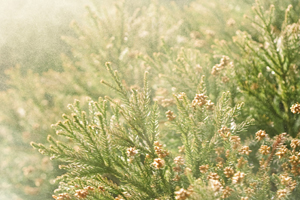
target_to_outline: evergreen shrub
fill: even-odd
[[[15,69],[9,71],[11,88],[1,94],[0,98],[4,102],[1,116],[2,130],[12,133],[10,138],[1,136],[10,144],[27,146],[29,140],[34,140],[31,145],[47,158],[38,157],[27,149],[28,155],[20,160],[17,167],[22,168],[23,180],[15,180],[12,173],[9,181],[15,184],[16,191],[24,198],[30,199],[49,198],[53,188],[57,188],[52,196],[55,200],[102,199],[236,199],[246,200],[255,199],[296,199],[300,194],[298,185],[300,170],[299,151],[300,141],[298,137],[300,105],[297,99],[299,92],[299,46],[300,27],[299,20],[300,2],[294,0],[284,1],[268,0],[252,2],[232,0],[225,4],[218,0],[210,2],[193,1],[187,6],[180,6],[175,3],[151,1],[142,5],[129,0],[116,3],[113,8],[87,7],[87,23],[82,25],[72,22],[76,37],[62,37],[72,48],[72,56],[62,55],[63,68],[60,72],[49,70],[41,75],[30,72],[24,77]],[[15,162],[7,160],[0,168],[5,168]],[[56,131],[50,130],[50,122],[59,121],[52,126]],[[12,100],[16,102],[13,107],[7,106]],[[73,104],[66,105],[72,99],[76,99]],[[254,4],[252,13],[247,9]]]

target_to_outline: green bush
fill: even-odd
[[[1,93],[1,136],[6,160],[0,165],[9,176],[4,177],[9,185],[9,189],[24,199],[50,199],[53,188],[58,188],[53,196],[56,200],[77,199],[275,199],[297,199],[299,192],[297,187],[299,171],[298,151],[299,105],[297,101],[298,88],[299,20],[297,15],[300,3],[296,1],[277,1],[267,0],[260,2],[230,0],[227,4],[220,0],[209,2],[192,1],[187,5],[164,1],[148,1],[144,3],[128,0],[104,7],[95,1],[95,6],[88,6],[85,23],[71,23],[75,35],[61,37],[72,48],[72,55],[62,55],[61,71],[49,70],[39,75],[29,70],[24,75],[19,68],[8,70],[9,89]],[[39,157],[28,148],[29,141],[35,141],[31,144],[47,157]],[[49,124],[59,120],[61,112],[63,119],[54,125],[57,136]],[[14,159],[8,158],[10,151],[19,156]],[[44,136],[48,135],[49,147]],[[66,107],[74,99],[78,99],[72,104]]]

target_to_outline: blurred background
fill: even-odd
[[[58,71],[62,70],[62,62],[60,58],[61,53],[70,54],[70,47],[60,39],[62,35],[74,35],[69,25],[72,20],[81,21],[84,12],[86,1],[82,0],[53,0],[49,1],[39,0],[0,0],[0,90],[4,91],[12,87],[7,84],[8,77],[5,73],[5,70],[19,66],[21,74],[25,74],[29,70],[40,74],[50,69]],[[48,198],[52,195],[47,194],[40,196],[32,196],[36,191],[30,187],[30,183],[26,188],[19,185],[28,182],[28,178],[21,177],[30,174],[31,167],[27,168],[22,168],[31,162],[35,163],[34,157],[27,156],[30,148],[29,141],[16,140],[25,129],[19,128],[15,125],[4,122],[1,127],[1,137],[0,145],[1,153],[0,157],[1,161],[0,175],[1,179],[0,184],[0,200],[17,199],[44,199],[46,195]],[[8,106],[12,109],[18,100],[14,98],[16,102],[12,101]],[[10,111],[1,109],[2,115],[9,115]],[[11,126],[11,132],[4,128],[5,125]],[[9,99],[10,95],[4,92],[3,97]]]
[[[0,0],[0,74],[0,91],[8,88],[5,82],[6,78],[4,71],[19,64],[23,72],[30,69],[36,72],[41,73],[50,69],[61,70],[61,63],[60,54],[65,53],[70,54],[70,47],[60,39],[62,35],[74,35],[74,31],[69,26],[71,20],[81,23],[85,12],[85,6],[93,3],[100,6],[114,3],[113,1],[105,0],[50,0]],[[180,6],[189,5],[190,0],[175,0]],[[150,1],[144,0],[140,0],[139,4]],[[164,0],[164,2],[169,2],[169,0]]]
[[[71,1],[73,0],[53,0],[49,1],[33,0],[0,0],[0,7],[0,68],[1,72],[0,79],[0,89],[3,90],[7,87],[5,83],[5,77],[4,70],[19,64],[23,70],[30,69],[36,72],[40,73],[49,69],[61,70],[61,61],[58,56],[62,53],[68,53],[70,50],[68,46],[61,40],[61,35],[69,35],[73,33],[70,28],[69,25],[72,20],[80,21],[87,1],[81,0]]]

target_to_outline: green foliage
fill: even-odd
[[[61,71],[49,70],[41,74],[30,71],[24,73],[20,67],[7,71],[9,89],[1,93],[1,126],[0,139],[5,158],[0,167],[7,175],[0,178],[10,183],[6,191],[12,191],[23,199],[50,199],[54,188],[58,188],[53,198],[58,200],[75,199],[263,199],[281,199],[285,198],[296,199],[299,194],[298,184],[299,166],[299,141],[297,137],[299,123],[297,97],[299,90],[298,61],[299,53],[299,2],[294,0],[285,1],[265,0],[254,4],[254,17],[242,18],[243,14],[251,15],[250,6],[255,2],[232,0],[227,3],[219,0],[209,2],[191,1],[186,5],[161,1],[148,1],[143,4],[139,1],[126,0],[106,7],[94,0],[94,6],[87,6],[85,23],[70,23],[75,35],[61,37],[72,49],[72,55],[62,55]],[[48,157],[42,157],[34,153],[29,144],[33,140],[32,146]],[[49,124],[57,121],[63,112],[62,120],[55,124],[56,136]],[[65,105],[76,99],[67,109]],[[6,159],[9,154],[18,156]],[[266,10],[272,3],[271,10]]]
[[[234,60],[236,79],[240,88],[246,96],[244,102],[254,102],[250,108],[249,113],[256,119],[258,126],[269,131],[272,136],[277,135],[282,132],[287,132],[294,137],[298,134],[299,123],[296,116],[290,110],[291,105],[297,102],[297,97],[299,93],[299,78],[298,74],[299,56],[299,23],[295,18],[295,14],[290,4],[285,13],[285,17],[280,27],[276,27],[278,20],[276,22],[276,11],[273,5],[267,12],[262,8],[260,4],[253,8],[256,17],[251,21],[255,32],[253,38],[249,33],[238,31],[231,44],[222,44],[222,50]]]
[[[132,89],[130,93],[124,89],[117,72],[112,70],[110,63],[106,63],[107,67],[112,77],[114,84],[101,81],[120,95],[121,101],[115,101],[108,97],[104,101],[101,97],[98,102],[90,101],[88,114],[82,110],[78,100],[68,107],[73,111],[71,115],[63,115],[64,121],[54,125],[59,139],[48,136],[49,148],[42,144],[30,143],[33,147],[38,149],[40,153],[65,162],[60,168],[66,170],[65,174],[57,178],[61,185],[56,191],[55,199],[200,199],[211,199],[210,193],[216,198],[240,199],[246,197],[252,199],[271,198],[289,195],[293,199],[298,196],[296,188],[298,180],[298,154],[296,150],[300,144],[299,140],[292,140],[291,145],[292,150],[288,150],[284,144],[287,139],[286,134],[281,134],[272,140],[261,130],[256,133],[256,143],[263,143],[257,156],[261,159],[259,169],[253,170],[254,166],[249,156],[252,151],[239,136],[240,132],[245,130],[252,123],[250,118],[238,125],[235,119],[241,111],[243,104],[238,104],[234,107],[230,107],[230,96],[228,92],[222,94],[215,107],[204,94],[197,94],[193,101],[189,100],[185,94],[181,93],[174,96],[177,109],[177,116],[172,112],[167,112],[167,117],[181,139],[183,145],[178,153],[170,153],[163,144],[157,141],[159,133],[158,114],[158,105],[150,100],[146,71],[144,81],[144,87],[139,91]],[[203,187],[207,190],[204,194]]]
[[[104,196],[131,196],[135,199],[151,199],[168,197],[173,199],[176,186],[186,188],[191,180],[200,176],[199,166],[209,160],[211,164],[215,157],[214,149],[223,142],[216,140],[217,129],[234,122],[234,117],[240,109],[241,105],[232,108],[228,107],[229,94],[225,92],[213,112],[211,107],[198,107],[198,105],[190,106],[190,102],[185,95],[181,99],[175,98],[177,103],[178,115],[174,121],[174,125],[181,136],[185,149],[186,169],[190,169],[195,177],[186,177],[176,169],[172,160],[174,157],[157,142],[159,130],[158,123],[158,106],[150,100],[146,72],[144,83],[144,88],[140,91],[132,90],[130,96],[121,83],[117,71],[113,72],[109,63],[106,64],[115,84],[113,85],[103,82],[117,92],[121,98],[121,102],[116,102],[106,96],[106,100],[101,99],[97,102],[89,101],[90,108],[88,115],[80,108],[78,101],[68,107],[74,112],[69,116],[63,115],[65,121],[56,123],[57,135],[66,137],[58,141],[49,135],[48,140],[51,146],[47,147],[41,144],[31,143],[43,154],[67,162],[67,165],[59,166],[69,172],[63,175],[60,180],[71,185],[62,184],[58,192],[78,195],[80,190],[70,189],[79,176],[83,191],[88,186],[103,186],[107,192]],[[247,121],[243,124],[235,126],[232,131],[233,134],[237,133],[251,122]],[[101,199],[94,189],[89,198],[94,199]],[[94,183],[90,185],[88,179],[93,179]],[[174,182],[176,174],[180,181]],[[73,142],[65,143],[66,139]],[[115,183],[112,187],[111,180]]]

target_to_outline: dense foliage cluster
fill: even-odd
[[[299,119],[300,107],[298,96],[300,84],[299,68],[300,34],[300,2],[296,0],[263,0],[254,2],[250,0],[231,0],[225,3],[219,0],[209,2],[189,1],[185,6],[183,2],[154,1],[143,2],[126,0],[104,8],[94,1],[94,6],[87,6],[86,24],[70,23],[76,36],[62,36],[63,40],[72,48],[72,55],[61,55],[63,66],[59,71],[52,70],[39,74],[29,71],[24,75],[18,67],[7,71],[9,78],[8,89],[0,93],[1,105],[1,142],[4,158],[0,168],[7,175],[0,178],[6,181],[1,185],[23,199],[89,200],[108,199],[162,200],[207,199],[253,200],[260,199],[296,199],[299,195],[300,156]],[[28,145],[30,141],[32,146],[45,156],[39,156]],[[18,154],[14,159],[7,155]],[[75,99],[74,103],[67,105]]]

